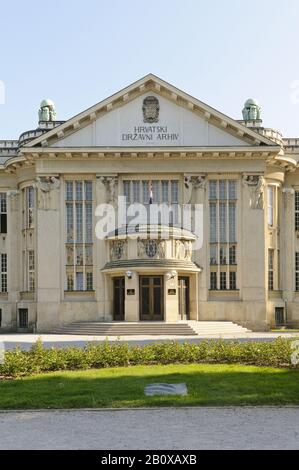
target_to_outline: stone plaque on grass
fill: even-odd
[[[187,387],[185,383],[173,384],[154,383],[156,384],[151,384],[145,387],[145,395],[148,396],[158,396],[177,395],[186,396],[188,393]]]

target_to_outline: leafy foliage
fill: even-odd
[[[209,364],[236,364],[262,366],[294,368],[299,366],[292,365],[291,360],[292,351],[291,340],[279,338],[272,342],[230,342],[221,340],[205,341],[196,344],[173,342],[160,344],[160,343],[141,346],[130,346],[129,344],[120,342],[114,343],[105,342],[100,344],[90,343],[84,348],[73,347],[62,349],[53,348],[49,349],[44,348],[41,340],[37,341],[29,351],[23,351],[18,348],[5,353],[5,359],[4,364],[0,365],[0,377],[14,377],[25,376],[44,372],[70,370],[112,368],[110,367],[125,367],[135,365],[198,364],[204,363]]]

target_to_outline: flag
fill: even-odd
[[[153,188],[152,183],[150,180],[149,191],[150,189],[149,194],[149,204],[153,204]]]

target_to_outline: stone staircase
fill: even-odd
[[[176,336],[196,336],[196,333],[188,323],[177,323],[143,322],[136,323],[126,322],[115,322],[111,323],[99,322],[77,322],[68,325],[62,326],[51,332],[54,334],[79,335],[106,336]]]
[[[251,331],[235,323],[227,321],[194,321],[190,320],[185,322],[195,331],[197,335],[202,336],[208,335],[211,336],[216,335],[214,336],[237,335],[243,335],[247,333],[251,333]]]
[[[177,336],[181,337],[196,336],[214,336],[247,334],[249,330],[231,322],[206,322],[187,321],[175,323],[155,322],[140,322],[136,323],[126,322],[115,322],[111,323],[99,322],[76,322],[58,328],[51,332],[53,334],[59,334],[70,335],[115,337],[126,336]]]

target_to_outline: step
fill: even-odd
[[[232,322],[218,321],[205,321],[199,322],[192,320],[185,322],[181,321],[177,323],[153,322],[115,322],[111,323],[105,322],[76,322],[56,328],[52,333],[57,334],[96,336],[113,336],[117,337],[124,336],[186,336],[211,335],[212,336],[246,334],[249,330],[239,325]]]
[[[55,329],[52,333],[57,334],[89,335],[97,336],[147,336],[196,336],[196,333],[191,326],[185,323],[163,323],[159,322],[155,323],[150,322],[146,323],[121,323],[81,322],[76,322]]]

